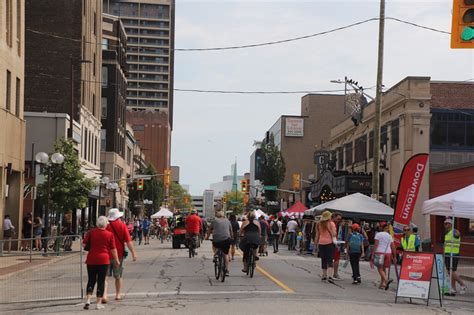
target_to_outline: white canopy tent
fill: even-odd
[[[268,220],[269,216],[261,210],[260,209],[256,209],[258,210],[255,210],[255,215],[257,220],[260,216],[262,216],[266,219],[264,220]]]
[[[422,213],[425,215],[437,215],[441,216],[463,218],[474,219],[474,184],[471,185],[451,193],[446,194],[426,201],[423,204]]]
[[[152,219],[155,219],[163,217],[168,218],[173,217],[173,213],[171,211],[164,207],[161,207],[160,210],[151,216]]]
[[[393,218],[394,210],[390,207],[378,201],[360,193],[356,193],[321,204],[306,211],[305,214],[314,215],[319,215],[326,210],[339,212],[345,217],[357,219],[376,220],[389,220]]]

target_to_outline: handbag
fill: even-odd
[[[373,264],[378,267],[380,267],[384,266],[385,258],[385,254],[390,244],[390,242],[389,242],[386,247],[384,251],[384,253],[375,253],[374,255],[374,259]]]
[[[89,236],[87,241],[83,249],[86,251],[90,251],[91,247],[91,232],[88,232],[88,236]]]

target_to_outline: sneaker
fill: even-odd
[[[342,281],[343,280],[339,275],[335,275],[331,278],[333,278],[333,280],[338,281]]]
[[[357,277],[356,280],[358,284],[361,284],[361,278],[359,277]]]
[[[459,294],[464,295],[466,293],[467,289],[467,287],[465,286],[461,286],[459,293]]]
[[[90,306],[90,303],[85,303],[84,307],[82,307],[86,310],[88,310]]]
[[[321,278],[322,281],[326,281],[327,279],[327,277],[321,277]]]
[[[97,304],[96,306],[96,310],[100,310],[105,308],[105,306],[101,304]]]
[[[356,280],[357,279],[353,280],[352,284],[356,285],[356,284],[360,283]]]
[[[218,257],[216,256],[214,256],[213,261],[213,263],[217,263],[217,261]]]
[[[328,282],[334,284],[335,282],[334,283],[334,278],[332,277],[328,277]]]

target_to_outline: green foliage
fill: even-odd
[[[73,140],[65,139],[61,139],[56,142],[54,146],[54,152],[59,152],[65,157],[63,165],[58,165],[51,163],[51,176],[50,181],[51,185],[50,204],[50,209],[59,212],[64,213],[68,211],[83,208],[87,206],[88,197],[89,193],[93,190],[96,185],[94,180],[86,178],[84,173],[81,170],[81,164],[79,161],[78,155],[74,148]],[[38,186],[39,195],[43,203],[47,203],[48,177],[48,167],[44,166],[41,170],[41,174],[45,176],[45,182]]]
[[[244,193],[240,191],[235,191],[235,190],[228,193],[227,194],[227,198],[226,207],[227,211],[231,211],[235,214],[238,215],[243,213],[246,207],[245,208],[244,199]]]
[[[282,155],[280,151],[274,142],[274,137],[272,133],[270,136],[269,141],[263,145],[262,150],[263,161],[262,170],[262,178],[263,184],[269,186],[271,185],[280,186],[283,182],[285,178],[286,166]],[[266,191],[265,194],[267,200],[276,200],[276,191]]]
[[[152,175],[150,179],[144,181],[144,191],[138,191],[136,185],[136,181],[130,182],[128,183],[129,193],[129,198],[128,205],[130,210],[135,216],[139,216],[141,212],[142,208],[143,200],[147,199],[153,201],[153,205],[145,205],[145,215],[151,215],[159,210],[160,206],[163,202],[164,198],[164,188],[162,180],[158,177],[153,175],[156,175],[156,171],[150,163],[145,169],[141,169],[137,171],[137,175]]]
[[[173,202],[172,203],[173,207],[176,209],[183,211],[187,210],[192,208],[192,199],[189,193],[179,184],[175,182],[172,182],[170,188],[170,197]],[[185,199],[187,199],[187,203],[186,201]]]

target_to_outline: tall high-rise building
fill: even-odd
[[[127,117],[134,128],[135,136],[140,143],[146,143],[146,156],[149,162],[153,164],[158,172],[162,172],[164,166],[169,169],[170,161],[170,153],[171,132],[173,125],[173,86],[174,64],[174,24],[175,0],[103,0],[103,7],[104,13],[120,17],[127,34],[127,60],[128,64]],[[160,112],[160,122],[150,124],[145,112]],[[149,141],[145,138],[147,134],[160,132],[159,138],[164,137],[170,139],[167,141]],[[162,118],[163,114],[167,116],[168,123],[163,125]],[[156,127],[160,125],[160,130],[148,130]]]

